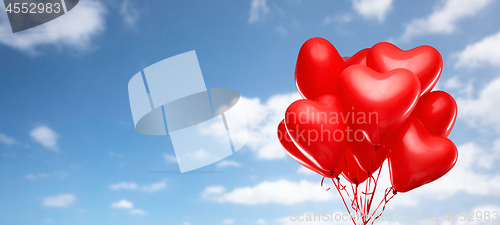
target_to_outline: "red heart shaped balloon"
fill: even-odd
[[[370,50],[370,48],[366,48],[366,49],[361,50],[352,56],[345,59],[345,63],[346,67],[348,67],[352,65],[362,65],[366,66],[366,59],[367,55]]]
[[[351,117],[348,118],[354,125],[358,129],[364,133],[369,143],[375,146],[380,146],[387,132],[397,129],[409,116],[416,104],[420,91],[420,85],[417,77],[411,71],[404,69],[397,69],[384,73],[379,73],[365,66],[359,65],[353,65],[344,70],[340,78],[340,96],[345,109],[351,111]]]
[[[450,133],[456,120],[457,114],[457,105],[453,97],[447,93],[443,91],[434,91],[422,96],[419,100],[416,107],[413,112],[412,116],[420,120],[428,132],[434,135],[438,136],[447,137]]]
[[[343,166],[342,173],[343,177],[348,181],[353,184],[358,185],[364,182],[368,177],[368,173],[361,169],[358,164],[354,156],[349,149],[347,149],[344,155],[344,159],[341,163],[342,168]]]
[[[297,88],[302,97],[307,99],[314,100],[324,95],[329,94],[334,95],[338,93],[338,79],[340,75],[345,68],[345,63],[333,45],[328,41],[322,38],[316,37],[308,40],[303,44],[299,52],[295,70],[295,80]]]
[[[442,70],[443,64],[442,58],[439,52],[434,48],[430,46],[420,46],[407,51],[403,51],[393,44],[386,42],[382,42],[373,46],[369,52],[366,59],[367,66],[378,72],[384,73],[397,68],[404,68],[410,70],[418,77],[421,84],[421,95],[430,92],[437,82],[440,76]]]
[[[456,147],[452,141],[444,137],[431,135],[425,128],[423,124],[417,119],[413,117],[409,117],[408,119],[401,127],[398,131],[395,138],[388,144],[391,151],[389,158],[389,163],[392,186],[399,192],[407,192],[423,185],[431,182],[441,177],[451,170],[455,164],[458,157],[458,152]]]
[[[388,148],[384,146],[382,147],[374,146],[370,144],[365,139],[361,141],[354,140],[354,141],[348,143],[348,149],[353,155],[356,159],[360,168],[364,171],[371,174],[380,168],[380,167],[387,157],[388,153]]]
[[[324,170],[318,167],[307,158],[296,146],[291,139],[286,129],[284,120],[282,120],[278,126],[278,138],[286,153],[293,159],[303,166],[323,176],[330,178],[335,178],[340,174],[342,170],[338,168],[332,172]]]
[[[335,171],[343,157],[347,144],[344,133],[347,127],[336,115],[345,113],[338,97],[330,95],[326,95],[319,98],[315,101],[304,99],[296,101],[290,105],[286,111],[285,118],[285,123],[287,130],[293,141],[305,156],[316,166],[327,171]]]

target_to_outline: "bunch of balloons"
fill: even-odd
[[[443,65],[442,57],[436,49],[430,46],[420,46],[407,51],[402,50],[390,43],[382,42],[360,51],[351,57],[341,57],[333,45],[323,38],[311,38],[304,43],[299,52],[295,72],[295,80],[297,88],[303,99],[293,102],[286,110],[285,117],[278,126],[278,137],[287,154],[303,166],[323,176],[332,180],[350,214],[349,208],[353,209],[364,224],[377,219],[375,212],[399,192],[407,192],[440,178],[453,168],[458,156],[457,147],[447,137],[451,132],[457,116],[457,105],[452,96],[442,91],[431,91],[439,79]],[[371,207],[382,165],[387,158],[388,162],[392,186],[386,189],[384,198],[372,213]],[[350,183],[351,190],[340,182],[340,174]],[[348,195],[350,202],[344,200],[343,193]]]

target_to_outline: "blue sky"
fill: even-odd
[[[458,100],[459,117],[450,137],[459,148],[459,160],[455,168],[443,178],[414,191],[396,196],[385,211],[394,215],[422,213],[425,217],[439,211],[441,216],[449,211],[500,211],[500,128],[500,26],[498,12],[500,4],[492,0],[439,0],[409,1],[393,0],[311,1],[291,0],[195,1],[82,0],[73,10],[56,20],[26,31],[11,34],[6,15],[0,12],[0,56],[3,70],[0,80],[0,224],[18,225],[45,224],[178,224],[182,225],[215,224],[306,224],[290,221],[290,212],[305,213],[344,212],[344,207],[336,193],[323,191],[319,185],[320,176],[300,169],[300,165],[287,156],[273,137],[277,125],[286,107],[298,97],[293,78],[296,57],[301,45],[309,38],[318,36],[328,39],[344,57],[382,41],[391,41],[404,50],[425,44],[433,46],[441,52],[444,62],[443,73],[436,89],[445,90]],[[196,50],[207,87],[223,87],[236,89],[242,94],[249,119],[251,138],[244,148],[224,160],[202,169],[223,171],[215,174],[163,174],[150,172],[178,170],[169,136],[145,136],[135,131],[128,101],[127,84],[130,78],[140,70],[158,61],[191,50]],[[442,219],[437,222],[382,222],[378,224],[463,224]],[[253,121],[250,116],[259,117],[269,114],[268,121]],[[334,222],[312,222],[320,225]],[[498,224],[490,221],[477,224]]]

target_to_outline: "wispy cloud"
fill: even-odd
[[[269,8],[267,4],[266,0],[252,0],[251,5],[250,13],[249,20],[248,18],[249,23],[254,23],[259,21],[263,21],[268,13],[269,13]]]
[[[356,12],[362,16],[366,19],[376,19],[380,22],[383,22],[388,12],[391,10],[392,6],[392,0],[352,0],[353,6]]]
[[[267,222],[267,221],[261,218],[262,219],[258,219],[256,222],[256,224],[263,225],[269,224]]]
[[[248,110],[246,115],[247,117],[248,129],[250,130],[247,143],[250,150],[256,152],[258,159],[271,160],[278,159],[286,157],[286,153],[282,148],[277,139],[276,133],[277,125],[284,117],[284,112],[290,104],[296,100],[301,99],[300,95],[296,91],[295,93],[283,94],[278,94],[271,97],[267,101],[263,102],[258,98],[251,98],[241,97],[242,102]]]
[[[487,171],[495,172],[493,166],[497,163],[500,158],[500,148],[487,151],[481,148],[475,142],[469,142],[458,147],[459,157],[455,167],[448,173],[437,180],[397,197],[388,205],[390,208],[402,205],[410,207],[414,207],[418,206],[427,199],[441,200],[451,198],[458,195],[463,196],[465,194],[473,196],[487,196],[489,197],[500,196],[497,190],[500,190],[500,175],[496,174],[490,174]],[[383,179],[390,180],[389,175]]]
[[[460,193],[465,193],[478,196],[500,196],[497,190],[500,190],[500,175],[491,175],[484,172],[493,169],[493,165],[497,163],[499,159],[499,149],[493,149],[493,151],[486,151],[473,142],[469,142],[458,147],[460,155],[455,167],[445,176],[440,179],[435,181],[436,184],[424,186],[420,191],[422,195],[431,196],[437,199],[445,199]]]
[[[352,21],[352,15],[350,14],[342,14],[338,15],[334,15],[336,16],[331,15],[327,15],[323,20],[323,25],[327,26],[333,23],[341,24],[343,23],[347,23],[351,21]]]
[[[471,17],[476,15],[490,3],[494,1],[491,0],[447,0],[443,1],[439,1],[439,5],[435,6],[434,12],[426,17],[412,20],[407,26],[404,33],[401,38],[401,41],[405,42],[416,36],[420,36],[428,34],[448,34],[455,31],[459,21],[467,17]]]
[[[275,26],[275,31],[279,34],[285,37],[289,34],[288,33],[287,29],[281,26],[277,26],[276,28]]]
[[[47,207],[67,207],[74,203],[76,201],[76,197],[74,195],[70,194],[61,194],[61,195],[43,198],[43,205]]]
[[[32,181],[44,179],[55,177],[56,178],[64,178],[69,176],[68,172],[60,171],[59,172],[47,173],[42,173],[34,174],[30,173],[25,176],[26,179],[28,180],[32,180]]]
[[[46,46],[67,47],[81,51],[90,49],[92,45],[92,39],[105,29],[105,15],[107,11],[106,7],[98,0],[88,0],[84,1],[80,1],[76,7],[66,14],[56,19],[28,30],[12,34],[4,33],[0,39],[0,43],[32,55],[39,53],[39,47]],[[11,28],[7,17],[7,13],[0,13],[0,30],[4,32],[10,32]],[[1,4],[0,9],[5,11],[4,5]]]
[[[446,175],[435,181],[397,197],[388,205],[391,207],[402,205],[413,207],[417,206],[426,199],[432,199],[439,200],[448,199],[458,195],[463,197],[465,193],[472,196],[486,196],[490,198],[496,196],[500,196],[497,190],[500,190],[500,176],[496,174],[489,174],[485,171],[494,171],[493,166],[498,162],[500,149],[495,150],[498,154],[491,154],[495,152],[486,151],[473,142],[470,142],[457,147],[460,155],[454,168]]]
[[[146,212],[141,209],[132,209],[128,211],[130,212],[129,213],[133,215],[146,215]]]
[[[123,0],[120,6],[119,11],[119,12],[121,15],[125,24],[129,26],[135,26],[140,17],[139,18],[139,14],[136,8],[138,7],[136,6],[134,6],[130,0]]]
[[[112,151],[111,152],[110,150],[109,155],[113,157],[121,158],[124,156],[118,153],[116,153]]]
[[[475,80],[473,79],[470,80],[466,82],[461,81],[459,77],[458,76],[454,76],[445,81],[444,86],[447,90],[453,90],[463,95],[463,97],[470,98],[471,98],[474,90],[474,86],[473,84]]]
[[[498,33],[488,36],[477,42],[467,45],[465,49],[460,52],[455,54],[456,58],[458,59],[454,67],[468,67],[472,68],[481,66],[482,65],[487,65],[500,66],[500,31]]]
[[[247,187],[237,188],[229,192],[222,186],[213,186],[205,188],[201,195],[202,198],[206,200],[210,200],[221,203],[226,203],[226,202],[239,204],[252,205],[267,204],[271,203],[288,205],[306,202],[310,201],[313,202],[327,201],[335,198],[335,195],[331,192],[326,192],[316,183],[312,183],[304,180],[296,182],[285,180],[281,180],[273,182],[265,181],[253,187]]]
[[[176,156],[165,153],[164,155],[163,153],[163,157],[166,163],[166,164],[177,163],[177,160]]]
[[[488,127],[500,132],[498,128],[500,125],[500,114],[498,113],[500,110],[500,77],[498,77],[487,84],[478,94],[476,98],[472,97],[463,98],[463,97],[457,99],[457,103],[459,107],[460,111],[457,118],[465,120],[470,126],[477,128],[481,128]]]
[[[239,167],[241,166],[240,163],[236,162],[237,161],[227,160],[223,160],[221,161],[217,164],[218,169],[219,168],[230,167]]]
[[[128,209],[132,209],[133,207],[133,203],[124,199],[123,199],[119,201],[111,204],[111,207],[114,208]]]
[[[129,213],[129,214],[136,215],[146,215],[146,212],[141,209],[134,208],[134,204],[128,200],[122,199],[120,201],[112,203],[110,206],[112,208],[123,209],[127,209]]]
[[[46,126],[39,126],[35,128],[30,132],[30,135],[34,140],[35,141],[43,146],[48,149],[57,152],[59,151],[57,140],[59,139],[59,135],[50,128]]]
[[[159,191],[165,189],[167,185],[166,184],[166,180],[162,180],[162,181],[154,183],[152,183],[148,185],[143,185],[141,186],[134,182],[123,182],[109,185],[110,189],[115,191],[122,190],[129,190],[146,192],[150,192],[150,193]]]
[[[298,170],[297,171],[298,174],[309,175],[315,175],[318,174],[314,172],[309,169],[305,168],[307,167],[300,166]]]
[[[12,145],[16,142],[15,141],[13,138],[6,135],[2,133],[0,133],[0,143],[2,143],[6,145]]]

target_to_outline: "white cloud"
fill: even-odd
[[[497,158],[500,158],[500,138],[498,139],[496,139],[493,143],[493,149],[495,154],[493,155]]]
[[[119,13],[122,15],[124,23],[128,25],[129,26],[134,26],[139,18],[139,14],[137,10],[136,11],[136,6],[132,5],[132,4],[130,0],[123,0],[120,6]]]
[[[352,21],[352,15],[348,14],[340,14],[342,15],[338,15],[334,16],[332,15],[328,15],[324,18],[323,23],[323,25],[327,26],[333,23],[347,23],[351,21]]]
[[[492,81],[487,84],[479,93],[477,98],[458,98],[457,101],[458,107],[460,111],[457,118],[466,120],[469,125],[480,128],[485,127],[491,127],[498,130],[500,123],[500,114],[497,113],[500,111],[500,77]]]
[[[465,49],[455,55],[458,59],[454,67],[469,67],[474,68],[483,65],[487,65],[500,66],[500,32],[496,33],[496,34],[486,37],[478,42],[471,44],[467,45]]]
[[[210,152],[203,148],[201,148],[196,151],[192,152],[189,152],[189,154],[186,154],[193,158],[198,160],[210,158],[214,158],[214,161],[216,158]]]
[[[54,151],[58,152],[59,150],[57,142],[59,135],[47,126],[39,126],[35,128],[30,132],[30,136],[37,142],[47,148]]]
[[[118,153],[116,153],[112,151],[111,152],[110,150],[109,155],[113,157],[121,158],[124,156]]]
[[[163,157],[166,163],[166,164],[177,163],[177,160],[176,156],[165,153],[164,155],[163,153]]]
[[[127,200],[123,199],[119,201],[111,204],[110,207],[115,208],[124,209],[128,209],[129,214],[136,215],[146,215],[147,213],[141,209],[134,208],[134,204]]]
[[[25,176],[26,179],[29,180],[33,180],[31,181],[37,180],[49,178],[53,177],[60,178],[64,178],[70,175],[68,173],[63,171],[59,171],[59,172],[48,173],[44,173],[32,174],[30,173]]]
[[[202,192],[201,197],[205,199],[209,199],[211,196],[216,195],[222,194],[225,190],[225,187],[221,186],[209,186],[211,187],[206,187],[204,191]]]
[[[12,145],[16,142],[15,141],[13,138],[9,137],[2,133],[0,133],[0,143],[2,143],[6,145]]]
[[[233,224],[234,222],[234,220],[232,219],[225,219],[224,221],[223,219],[223,224]]]
[[[493,211],[499,213],[500,211],[500,206],[491,204],[489,205],[484,205],[473,208],[471,211],[478,214],[477,215],[478,217],[472,217],[473,219],[472,220],[474,221],[466,221],[468,220],[463,221],[459,221],[455,224],[465,224],[470,225],[481,224],[485,225],[490,224],[498,224],[498,213],[495,220],[495,215],[492,215]],[[486,220],[484,212],[489,212],[491,218],[487,220]],[[476,212],[481,212],[481,214],[480,214]],[[474,216],[476,216],[476,215],[475,213]],[[469,216],[468,219],[470,219]]]
[[[385,18],[387,13],[391,10],[392,6],[392,0],[352,0],[353,6],[356,12],[361,15],[365,18],[367,19],[371,19],[375,18],[376,19],[380,22],[384,21]]]
[[[447,80],[446,81],[444,87],[448,89],[454,89],[461,88],[463,85],[458,76],[454,76]]]
[[[133,203],[124,199],[123,199],[119,201],[111,204],[111,207],[114,208],[131,209],[133,208]]]
[[[466,97],[471,97],[473,93],[474,89],[474,88],[473,84],[475,80],[473,79],[469,80],[466,84],[462,81],[460,79],[458,76],[454,76],[445,81],[444,86],[447,90],[454,90],[458,91],[458,93],[462,94]]]
[[[62,194],[60,195],[51,197],[47,197],[43,199],[43,205],[47,207],[67,207],[74,203],[76,201],[76,197],[74,195],[70,194]]]
[[[121,183],[113,184],[109,185],[110,189],[113,190],[137,190],[138,186],[136,183],[122,182]]]
[[[314,172],[309,169],[305,168],[307,167],[300,166],[298,170],[297,171],[298,174],[309,175],[313,175],[318,174]]]
[[[201,197],[206,200],[210,200],[222,203],[228,202],[232,203],[250,205],[266,204],[271,203],[288,205],[310,201],[315,202],[326,201],[334,199],[335,195],[331,192],[324,191],[318,183],[313,183],[303,180],[299,182],[295,182],[283,180],[273,182],[265,181],[253,187],[249,187],[237,188],[230,192],[226,192],[225,188],[221,186],[216,186],[208,187],[201,193]]]
[[[279,34],[285,37],[289,34],[288,33],[287,29],[281,26],[277,26],[276,28],[275,26],[275,31]]]
[[[3,34],[0,43],[30,54],[34,54],[38,53],[39,47],[45,46],[68,47],[79,50],[85,50],[91,47],[91,39],[104,30],[105,26],[105,15],[107,10],[103,4],[97,0],[87,0],[85,1],[80,1],[78,5],[66,14],[49,22],[27,30],[12,34]],[[6,13],[0,14],[0,30],[5,31],[12,31]],[[5,11],[3,3],[0,9]]]
[[[267,223],[267,221],[261,218],[262,219],[258,219],[256,222],[257,224],[262,225],[266,225]]]
[[[489,174],[477,172],[479,169],[484,170],[489,170],[493,169],[493,165],[500,159],[500,149],[497,149],[496,152],[487,152],[472,142],[470,142],[458,147],[459,155],[458,160],[454,168],[444,176],[437,180],[406,193],[397,196],[387,205],[391,207],[401,205],[415,207],[419,205],[419,203],[425,199],[446,199],[458,195],[468,194],[474,196],[500,196],[498,192],[500,189],[500,174]]]
[[[470,142],[457,147],[459,153],[458,160],[454,168],[445,175],[437,180],[422,186],[406,193],[397,194],[387,205],[390,210],[401,209],[401,207],[410,207],[408,208],[420,207],[422,203],[432,200],[432,201],[449,199],[453,197],[466,195],[475,196],[483,196],[487,197],[500,196],[500,174],[496,173],[495,166],[500,158],[500,139],[494,143],[494,148],[489,151],[482,149],[476,143]],[[383,165],[377,185],[377,191],[373,200],[374,204],[378,204],[383,198],[384,189],[392,186],[390,180],[390,175],[387,160]],[[341,183],[346,184],[345,179],[341,178]]]
[[[158,182],[147,185],[140,187],[139,191],[140,190],[146,192],[154,192],[165,189],[166,187],[166,181],[164,180],[159,182]]]
[[[245,109],[246,123],[241,123],[233,124],[231,135],[231,140],[240,140],[237,142],[242,142],[246,141],[246,146],[252,151],[256,152],[258,159],[270,160],[283,158],[287,155],[282,148],[277,137],[277,127],[280,121],[284,118],[287,107],[293,102],[301,98],[298,92],[284,94],[278,94],[271,97],[263,103],[259,98],[249,98],[242,96],[240,100]],[[202,127],[200,131],[204,134],[209,134],[217,138],[227,138],[226,131],[213,128],[216,124],[215,123]],[[166,161],[173,160],[174,157],[166,156]],[[203,151],[198,151],[199,154],[193,154],[192,158],[198,155],[202,155]]]
[[[249,132],[248,140],[246,146],[251,150],[257,153],[257,158],[262,159],[269,160],[283,158],[287,155],[282,148],[277,138],[277,127],[280,121],[284,118],[287,107],[293,102],[301,98],[297,92],[294,93],[274,95],[265,102],[261,102],[260,98],[250,98],[242,97],[241,101],[247,110],[247,120]]]
[[[440,2],[440,4],[434,8],[434,12],[426,17],[412,20],[407,26],[404,33],[401,38],[402,41],[408,41],[415,36],[420,36],[428,34],[448,34],[454,32],[459,21],[467,17],[471,17],[477,14],[489,4],[492,0],[445,0]]]
[[[146,215],[146,213],[141,209],[132,209],[128,211],[130,212],[129,213],[133,215]]]
[[[249,20],[248,19],[249,23],[254,23],[259,21],[263,21],[268,13],[269,13],[269,8],[267,5],[266,0],[252,0],[251,5]]]
[[[166,187],[166,180],[164,180],[159,182],[148,184],[150,185],[145,185],[141,186],[133,182],[123,182],[109,185],[110,189],[115,191],[120,190],[134,190],[146,192],[150,192],[150,193],[165,189]]]
[[[460,192],[462,192],[473,195],[488,196],[500,196],[498,192],[500,189],[500,175],[496,174],[486,174],[475,172],[479,169],[491,169],[498,157],[498,153],[496,156],[487,152],[472,142],[470,142],[458,147],[459,151],[459,157],[455,167],[445,176],[436,181],[434,185],[423,186],[421,191],[425,193],[432,193],[433,198],[443,199],[448,198]]]
[[[228,167],[239,167],[241,166],[240,163],[239,163],[235,161],[227,160],[223,160],[221,161],[217,164],[218,169],[219,168]]]

